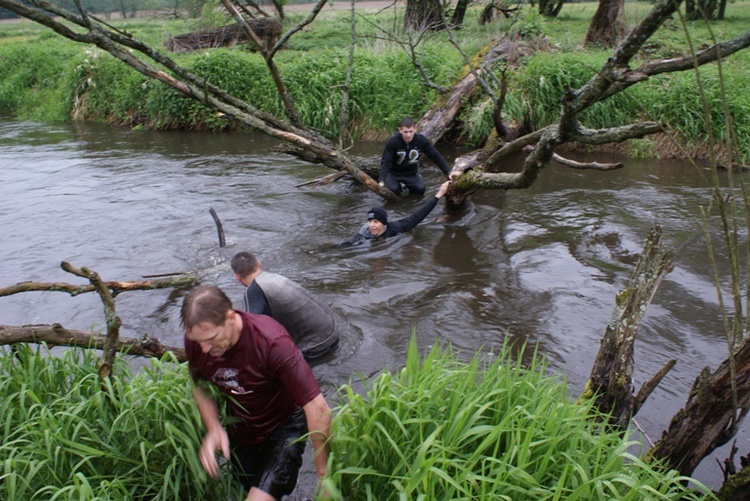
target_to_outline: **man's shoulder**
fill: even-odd
[[[256,276],[254,281],[259,287],[264,288],[271,286],[299,286],[294,281],[282,275],[274,273],[266,272],[262,272]]]

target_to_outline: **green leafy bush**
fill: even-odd
[[[420,363],[416,342],[412,338],[405,367],[398,373],[384,372],[368,385],[364,397],[348,385],[341,390],[342,405],[336,410],[326,486],[334,499],[357,500],[445,499],[458,500],[486,499],[515,501],[532,500],[682,500],[711,498],[710,492],[699,484],[700,492],[686,488],[687,479],[673,471],[665,472],[627,453],[631,442],[620,434],[611,431],[597,421],[590,404],[570,402],[565,383],[547,372],[547,366],[535,353],[527,365],[514,358],[507,347],[491,362],[481,362],[479,356],[463,363],[456,353],[435,346]]]

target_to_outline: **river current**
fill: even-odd
[[[62,260],[94,270],[105,280],[138,280],[147,275],[201,270],[205,283],[217,283],[240,308],[243,288],[235,279],[227,262],[236,251],[249,250],[259,256],[265,270],[289,276],[329,303],[348,327],[336,359],[314,369],[327,396],[356,375],[372,376],[384,368],[400,368],[413,331],[423,352],[437,342],[448,342],[465,354],[497,350],[507,338],[538,345],[556,373],[568,380],[571,397],[579,394],[589,374],[617,294],[626,285],[649,228],[661,224],[666,242],[676,253],[675,266],[658,291],[642,323],[636,344],[636,389],[672,357],[678,361],[635,419],[649,438],[656,441],[686,398],[686,393],[704,365],[715,367],[727,354],[704,239],[696,221],[708,199],[708,172],[683,162],[619,159],[600,154],[598,161],[625,160],[626,168],[610,172],[573,170],[553,163],[529,190],[477,192],[461,217],[444,217],[441,203],[415,231],[386,241],[346,248],[336,246],[356,233],[370,207],[383,204],[378,197],[344,180],[317,188],[304,184],[331,172],[274,151],[275,141],[258,134],[137,131],[101,125],[49,125],[0,119],[0,287],[24,281],[83,283],[60,268]],[[0,298],[0,324],[60,323],[70,329],[104,329],[102,306],[94,293],[74,297],[58,292],[31,292]],[[116,299],[124,337],[154,336],[171,345],[182,346],[178,312],[184,292],[161,290],[123,293]],[[723,480],[717,462],[728,455],[729,444],[704,461],[693,475],[713,488]],[[391,219],[406,216],[424,201],[406,197],[386,205]],[[429,196],[442,180],[438,169],[424,167]],[[357,144],[354,154],[379,156],[382,144]],[[750,452],[747,422],[737,436],[740,455]],[[222,221],[227,247],[220,248],[211,207]],[[459,153],[448,147],[440,147],[449,161]],[[311,481],[312,472],[305,470],[300,484]]]

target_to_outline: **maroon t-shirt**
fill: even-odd
[[[235,310],[241,316],[243,328],[238,342],[220,357],[214,357],[202,352],[198,343],[185,339],[185,343],[190,373],[194,380],[205,379],[215,385],[229,397],[232,416],[240,417],[240,422],[232,426],[232,439],[242,443],[258,444],[264,441],[274,430],[288,419],[297,406],[303,407],[321,393],[311,369],[287,332],[278,322],[268,316],[251,314]]]

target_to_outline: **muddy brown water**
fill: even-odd
[[[314,369],[327,395],[356,374],[370,375],[402,365],[412,329],[422,351],[439,342],[450,342],[463,353],[497,350],[506,338],[538,345],[559,375],[567,378],[572,397],[583,389],[618,291],[625,286],[651,224],[663,224],[666,243],[677,253],[675,266],[656,295],[640,329],[635,354],[637,388],[672,357],[678,362],[635,419],[653,441],[661,435],[703,366],[717,364],[726,354],[704,241],[695,221],[708,195],[705,172],[685,163],[627,160],[625,169],[613,172],[579,171],[552,164],[531,189],[520,191],[484,191],[473,195],[465,215],[444,219],[440,205],[414,232],[390,240],[346,249],[335,246],[357,232],[368,209],[382,201],[345,181],[318,188],[296,186],[329,173],[326,169],[271,151],[276,142],[258,134],[135,131],[99,125],[50,125],[0,119],[0,286],[29,280],[79,283],[80,279],[60,270],[61,260],[93,269],[106,280],[136,280],[145,275],[209,269],[206,281],[220,285],[239,306],[243,289],[234,279],[227,262],[234,252],[248,249],[259,255],[265,269],[293,278],[329,303],[349,328],[336,359]],[[0,298],[0,324],[59,323],[71,329],[104,328],[101,304],[93,294],[72,297],[58,292],[34,292]],[[124,336],[154,335],[169,344],[181,345],[178,311],[183,293],[157,291],[124,293],[116,299]],[[702,463],[694,476],[711,486],[719,486],[722,476],[716,461],[728,455],[727,445]],[[422,202],[418,199],[405,198],[386,205],[392,218],[408,214]],[[228,247],[220,249],[210,207],[222,220]],[[301,499],[315,478],[307,462],[296,495]],[[737,437],[741,455],[750,452],[746,422]],[[424,169],[426,182],[433,191],[441,180],[436,168]],[[382,144],[359,144],[354,153],[379,155]],[[449,160],[458,153],[450,147],[440,148]]]

